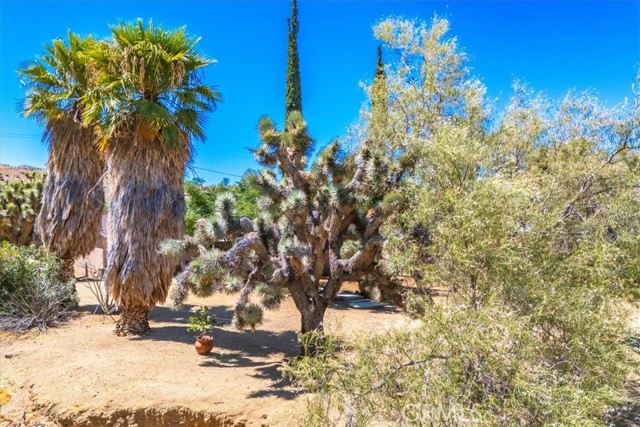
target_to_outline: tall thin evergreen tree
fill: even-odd
[[[297,44],[298,25],[297,12],[297,0],[292,0],[292,16],[287,20],[288,26],[288,57],[286,77],[285,107],[286,111],[285,118],[287,122],[291,112],[296,111],[302,112],[302,101],[301,82],[299,66],[299,58]]]

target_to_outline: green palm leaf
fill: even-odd
[[[194,51],[199,38],[190,37],[184,28],[165,30],[149,21],[146,25],[141,19],[135,22],[120,23],[111,27],[113,41],[107,45],[88,53],[98,66],[100,92],[86,97],[85,120],[98,122],[104,144],[108,144],[113,135],[143,129],[145,137],[153,136],[159,142],[171,147],[178,146],[183,138],[204,140],[205,113],[212,111],[221,99],[220,94],[212,87],[202,83],[201,72],[203,67],[214,62]]]

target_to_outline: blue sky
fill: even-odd
[[[640,60],[640,1],[538,1],[371,1],[299,0],[299,46],[303,92],[303,110],[312,135],[320,147],[343,133],[356,120],[365,97],[359,82],[371,82],[375,68],[376,43],[371,26],[385,17],[399,15],[429,20],[436,14],[449,18],[460,45],[468,53],[473,71],[488,87],[489,96],[507,100],[511,83],[516,77],[552,97],[560,97],[569,89],[592,89],[610,105],[632,96],[631,85]],[[208,121],[206,143],[197,143],[193,166],[228,173],[220,174],[196,169],[197,174],[211,184],[226,177],[233,181],[247,169],[257,167],[246,147],[255,147],[258,141],[256,127],[259,118],[266,113],[282,124],[284,113],[284,87],[286,63],[286,20],[290,12],[289,0],[235,1],[30,1],[0,0],[0,164],[45,166],[47,148],[39,141],[43,130],[37,123],[18,117],[15,105],[23,95],[15,71],[20,63],[42,52],[42,45],[66,34],[67,30],[102,37],[109,36],[108,25],[123,20],[150,18],[168,28],[186,25],[189,33],[203,37],[198,49],[219,62],[206,70],[207,83],[218,86],[225,100]]]

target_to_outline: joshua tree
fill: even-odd
[[[182,237],[185,208],[183,175],[190,158],[193,138],[203,139],[203,113],[213,110],[220,94],[201,82],[200,70],[212,62],[195,51],[194,46],[199,40],[186,34],[184,28],[168,31],[138,19],[137,23],[120,24],[112,27],[113,42],[104,49],[92,52],[100,73],[99,86],[107,89],[91,97],[85,116],[86,121],[99,123],[101,145],[108,163],[108,261],[105,280],[114,298],[124,309],[115,331],[118,335],[143,334],[149,331],[148,313],[156,303],[165,301],[176,264],[156,251],[163,239]]]
[[[8,184],[4,184],[0,186],[0,241],[6,240],[15,245],[28,245],[34,243],[36,237],[34,231],[36,218],[41,206],[41,199],[43,188],[43,177],[39,173],[26,174],[25,180],[15,181]]]
[[[73,262],[78,257],[86,255],[94,249],[99,233],[104,202],[104,193],[101,181],[105,170],[104,162],[97,148],[94,128],[91,124],[84,125],[82,119],[83,108],[82,104],[90,85],[90,67],[86,53],[98,43],[92,38],[85,38],[69,33],[67,43],[61,40],[54,40],[51,45],[46,46],[46,54],[19,71],[25,86],[26,96],[22,114],[27,117],[33,117],[45,124],[44,139],[49,145],[49,155],[41,209],[37,219],[37,229],[45,248],[53,252],[63,261],[65,274],[70,277],[73,273]]]
[[[189,252],[195,257],[178,276],[175,301],[180,305],[189,290],[205,295],[217,290],[239,291],[240,295],[235,309],[235,323],[238,328],[254,327],[262,321],[262,309],[260,305],[248,303],[251,294],[254,290],[262,296],[262,308],[275,308],[287,290],[301,314],[301,332],[322,331],[325,310],[337,294],[345,280],[360,280],[367,276],[376,278],[383,296],[391,296],[392,282],[378,270],[377,264],[383,241],[379,233],[380,227],[388,216],[401,205],[401,198],[394,193],[409,163],[405,158],[395,161],[383,144],[370,141],[363,144],[357,155],[347,155],[341,151],[338,142],[334,142],[322,151],[309,169],[306,160],[312,149],[312,141],[300,113],[295,112],[290,114],[285,132],[279,132],[269,117],[260,120],[259,129],[262,143],[255,153],[256,160],[267,169],[254,177],[264,196],[259,199],[260,213],[253,224],[246,218],[238,220],[233,213],[233,206],[228,197],[221,199],[215,218],[198,220],[195,238],[167,241],[162,246],[163,253],[178,255]],[[233,242],[226,251],[220,248],[223,235]],[[328,274],[327,280],[322,280],[326,270]]]

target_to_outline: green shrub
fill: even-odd
[[[255,218],[258,211],[256,200],[260,194],[259,189],[251,182],[252,172],[248,171],[236,184],[229,184],[228,180],[224,180],[220,184],[207,186],[198,180],[185,183],[185,191],[187,202],[187,211],[185,217],[185,234],[192,235],[195,231],[195,223],[198,219],[211,217],[215,213],[216,201],[219,195],[229,192],[233,195],[236,202],[236,209],[239,217],[247,217],[251,219]]]
[[[61,266],[59,261],[51,254],[42,249],[31,246],[25,247],[17,247],[3,241],[0,245],[0,328],[5,330],[22,331],[35,327],[43,329],[69,317],[71,308],[78,304],[74,283],[61,281]]]
[[[623,330],[620,323],[612,320],[612,312],[591,313],[582,321],[576,312],[566,331],[558,330],[556,336],[546,335],[532,324],[532,320],[502,306],[489,304],[475,310],[428,305],[425,309],[425,315],[411,327],[360,340],[353,351],[338,353],[326,358],[308,357],[293,360],[286,368],[286,374],[297,386],[316,392],[309,400],[304,426],[359,426],[382,425],[423,426],[604,426],[607,410],[622,405],[625,397],[622,385],[630,369],[628,350],[619,345]]]
[[[200,335],[206,335],[216,327],[224,326],[224,323],[219,321],[213,316],[208,313],[208,307],[203,305],[197,313],[189,317],[188,320],[189,327],[187,328],[187,332],[194,332]]]

